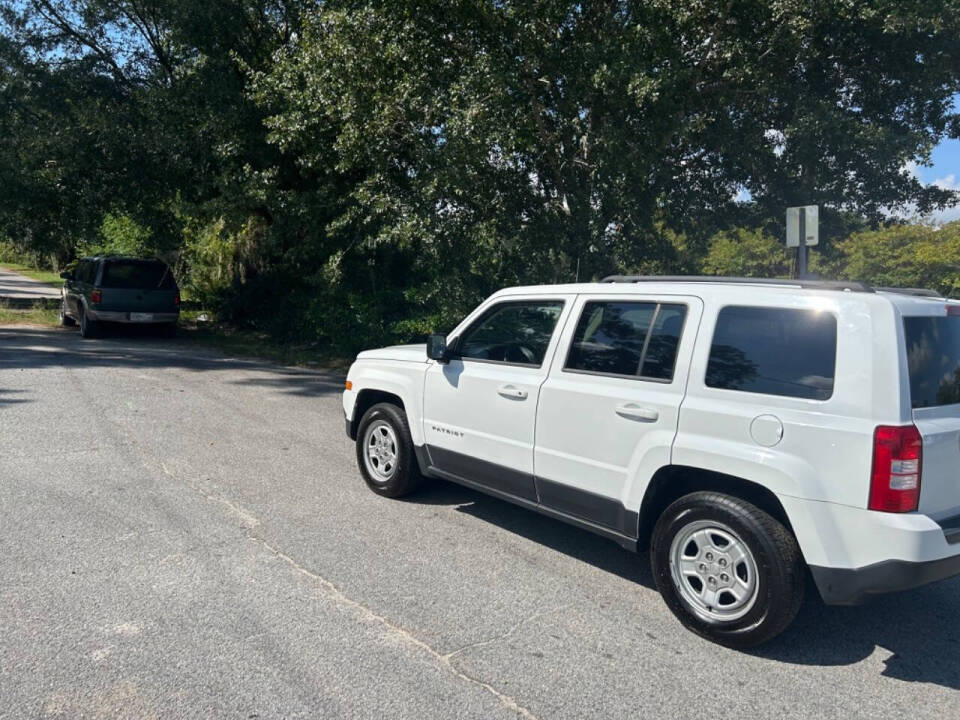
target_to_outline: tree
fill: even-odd
[[[771,0],[724,2],[505,0],[210,0],[25,0],[0,7],[0,232],[24,248],[65,261],[100,234],[105,218],[129,218],[130,227],[150,228],[150,247],[177,257],[187,287],[240,321],[267,329],[282,338],[338,344],[340,351],[449,326],[482,296],[503,285],[587,279],[618,271],[667,272],[696,270],[705,254],[712,266],[781,274],[785,268],[766,238],[782,237],[785,206],[818,202],[825,236],[836,238],[883,221],[885,209],[907,205],[921,213],[956,201],[956,193],[923,185],[903,169],[908,161],[923,162],[939,139],[960,136],[960,118],[949,100],[960,88],[960,0],[881,0],[874,2]],[[829,264],[840,252],[829,245],[821,251]],[[745,188],[751,202],[733,200]]]
[[[856,233],[837,245],[838,255],[827,267],[827,271],[839,278],[863,281],[878,286],[930,288],[952,297],[960,297],[960,220],[938,227],[918,224],[906,225],[894,225],[883,229]]]
[[[793,252],[786,249],[783,242],[766,234],[762,230],[738,228],[719,233],[711,239],[708,251],[701,266],[704,274],[746,277],[788,278],[793,275]]]
[[[732,197],[745,186],[765,216],[779,218],[787,204],[818,202],[829,216],[851,206],[878,220],[883,208],[914,202],[922,211],[956,200],[951,192],[923,186],[901,168],[908,159],[925,157],[938,138],[960,133],[960,123],[948,104],[960,76],[960,61],[953,49],[960,34],[960,6],[955,2],[818,3],[815,8],[792,2],[679,4],[670,2],[420,2],[350,2],[343,10],[330,3],[312,15],[302,38],[271,73],[275,114],[270,120],[274,141],[310,155],[314,131],[335,133],[338,165],[364,176],[357,199],[372,212],[357,217],[369,237],[409,231],[460,238],[478,226],[488,229],[495,247],[515,243],[524,249],[523,275],[544,279],[594,275],[659,254],[655,224],[707,234],[739,217]]]

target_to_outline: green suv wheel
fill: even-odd
[[[65,311],[66,310],[64,301],[62,301],[60,306],[59,313],[59,325],[66,327],[72,327],[76,325],[76,321],[72,318],[67,315]]]
[[[81,306],[80,313],[80,333],[83,338],[94,338],[99,337],[101,328],[100,323],[89,318],[85,310]]]

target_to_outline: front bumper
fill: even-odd
[[[345,389],[342,395],[341,404],[345,420],[346,435],[352,440],[356,440],[356,428],[353,420],[354,408],[356,401],[357,392],[349,389]]]
[[[179,312],[167,313],[143,313],[129,312],[107,311],[88,309],[87,313],[90,319],[100,322],[106,322],[132,324],[171,323],[176,322],[179,316]]]
[[[858,605],[872,595],[907,590],[960,574],[960,555],[922,562],[892,560],[857,569],[834,568],[810,566],[811,573],[825,603],[833,605]]]

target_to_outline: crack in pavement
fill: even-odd
[[[174,475],[159,458],[154,458],[164,473],[173,479],[178,480],[209,501],[222,505],[232,514],[240,517],[245,521],[242,528],[248,539],[255,542],[296,571],[320,585],[332,600],[357,612],[367,620],[378,624],[404,641],[426,652],[441,667],[459,679],[479,687],[491,694],[507,709],[526,720],[538,720],[536,715],[517,702],[515,698],[499,691],[489,683],[467,674],[455,666],[452,660],[454,656],[471,648],[490,644],[507,637],[528,622],[559,608],[541,611],[525,619],[501,636],[468,645],[446,654],[440,652],[385,616],[347,595],[335,584],[321,575],[307,568],[263,538],[250,532],[261,523],[255,516],[224,497],[210,493],[187,478]]]
[[[514,697],[504,694],[488,683],[465,673],[452,663],[452,656],[466,647],[452,653],[443,654],[402,627],[363,604],[349,597],[333,583],[320,575],[302,566],[294,559],[261,538],[251,536],[252,540],[256,541],[298,572],[308,577],[322,586],[333,599],[342,605],[352,608],[368,620],[379,624],[408,643],[426,652],[442,667],[458,678],[482,688],[497,698],[504,707],[527,720],[537,720],[536,716],[526,708],[518,703]]]
[[[185,483],[189,487],[209,501],[219,503],[225,506],[229,512],[238,518],[241,522],[243,527],[248,530],[252,529],[260,525],[260,521],[256,516],[224,497],[207,492],[198,484],[185,478],[179,478],[172,473],[161,459],[155,458],[164,473],[169,477],[180,480]]]
[[[113,427],[115,436],[127,439],[128,443],[117,443],[116,451],[136,453],[144,467],[155,470],[159,468],[165,475],[181,483],[207,500],[222,506],[232,515],[242,520],[241,529],[246,537],[255,542],[299,573],[309,578],[323,588],[329,597],[342,606],[349,607],[369,621],[376,623],[405,642],[425,652],[442,668],[458,679],[481,688],[496,698],[503,707],[526,720],[539,720],[530,710],[519,704],[515,698],[499,691],[494,686],[459,669],[453,662],[453,657],[471,647],[490,644],[501,638],[493,638],[466,646],[450,653],[442,653],[391,620],[344,593],[336,584],[298,563],[295,559],[252,531],[261,524],[257,517],[223,496],[208,492],[200,483],[186,476],[179,476],[170,471],[162,459],[142,444],[136,443],[129,431],[111,417],[95,402],[91,402],[104,421],[104,425]],[[508,631],[503,637],[507,637],[525,623],[550,610],[539,612]],[[79,382],[84,395],[89,395]]]
[[[524,626],[546,615],[571,607],[573,603],[566,603],[561,605],[547,609],[539,611],[521,620],[508,630],[506,632],[487,639],[467,644],[456,650],[450,652],[443,656],[448,660],[459,654],[469,650],[479,648],[505,640],[510,637]]]

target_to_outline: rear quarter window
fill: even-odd
[[[96,263],[93,261],[84,260],[79,263],[75,275],[75,279],[80,282],[85,283],[93,283],[95,279]]]
[[[815,400],[827,400],[833,395],[836,358],[837,320],[832,313],[814,310],[729,306],[719,312],[711,348],[705,382],[709,387]]]

